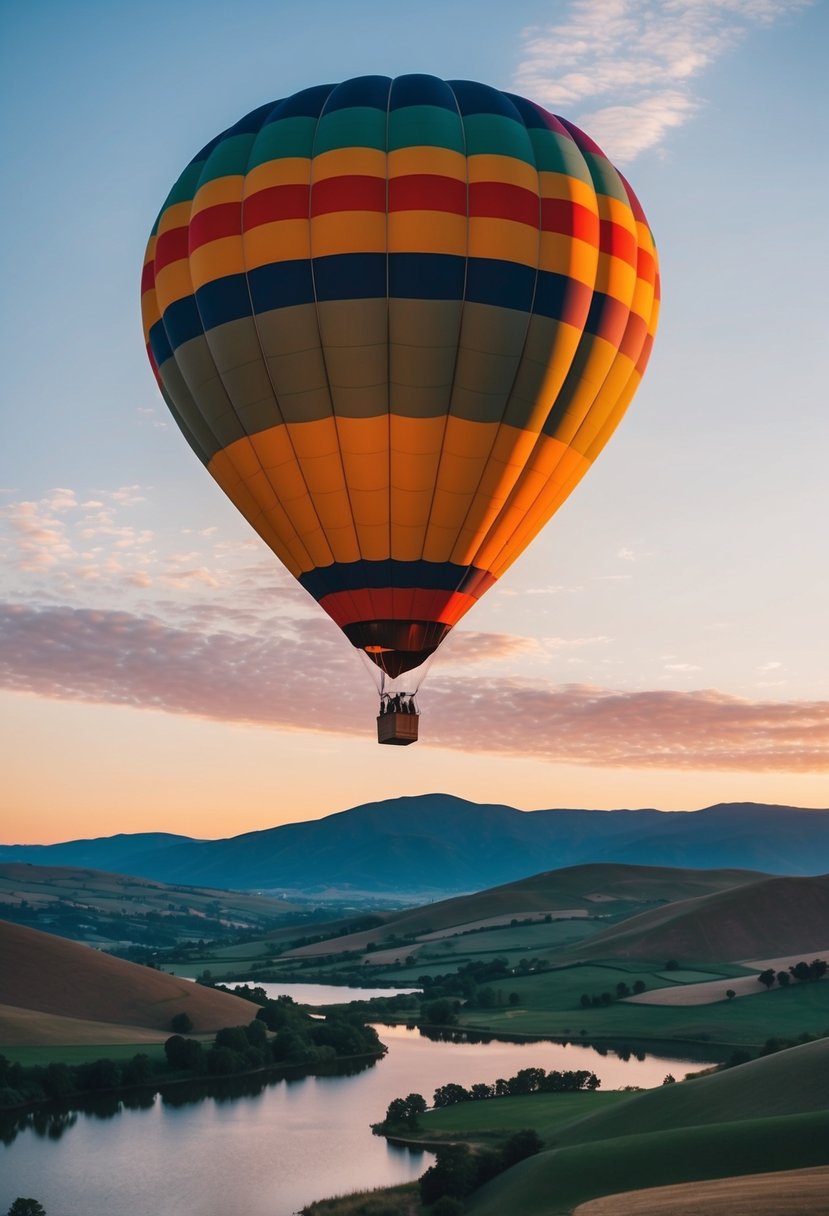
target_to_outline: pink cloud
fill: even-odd
[[[9,690],[62,699],[122,705],[273,727],[364,734],[372,729],[373,695],[355,654],[335,626],[325,619],[276,618],[268,629],[249,634],[172,627],[155,618],[107,610],[7,605],[0,607],[0,686]],[[829,702],[747,700],[712,690],[626,692],[580,684],[556,686],[525,679],[438,673],[436,667],[421,699],[426,712],[422,735],[444,747],[599,766],[724,770],[813,772],[829,770]],[[500,635],[472,634],[468,643],[461,632],[456,640],[468,660],[509,656],[512,640]]]

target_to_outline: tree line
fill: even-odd
[[[468,1088],[456,1083],[447,1083],[434,1090],[433,1107],[437,1109],[466,1102],[537,1093],[559,1093],[594,1092],[602,1083],[596,1074],[587,1070],[549,1070],[529,1067],[520,1070],[509,1079],[499,1078],[493,1084],[477,1083]],[[422,1095],[414,1093],[404,1098],[396,1098],[389,1105],[382,1123],[373,1125],[374,1131],[381,1134],[404,1127],[410,1130],[418,1130],[419,1116],[427,1111],[427,1103]]]
[[[798,982],[815,982],[825,977],[829,966],[825,960],[815,959],[810,963],[802,960],[786,969],[775,972],[774,968],[769,968],[759,973],[757,977],[758,981],[768,989],[772,988],[776,982],[781,987],[787,987],[793,979]]]
[[[139,1086],[150,1086],[186,1075],[194,1079],[232,1076],[281,1065],[301,1065],[312,1066],[346,1057],[383,1054],[384,1049],[374,1028],[365,1024],[360,1015],[347,1010],[330,1011],[323,1020],[314,1019],[287,996],[270,1001],[261,989],[238,993],[260,1007],[250,1024],[220,1029],[210,1045],[178,1033],[170,1036],[164,1044],[165,1062],[154,1060],[142,1052],[127,1060],[100,1059],[77,1064],[57,1063],[25,1066],[0,1056],[0,1109]]]

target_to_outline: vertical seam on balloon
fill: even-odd
[[[360,538],[343,458],[336,412],[321,329],[312,240],[313,229],[311,212],[312,208],[313,182],[316,141],[320,123],[331,96],[342,85],[335,85],[326,98],[317,117],[311,144],[311,154],[309,170],[308,222],[310,272],[321,357],[323,362],[331,405],[340,463],[360,561],[365,562],[360,544]],[[375,605],[370,587],[365,587],[372,617],[376,619],[377,615]],[[361,619],[362,615],[349,589],[348,594],[354,610],[355,620]]]
[[[527,135],[527,139],[533,155],[533,164],[536,174],[538,193],[538,220],[535,275],[532,296],[526,322],[524,337],[510,388],[505,396],[501,419],[497,424],[488,455],[483,465],[479,479],[458,533],[459,538],[469,517],[484,479],[485,473],[498,439],[504,426],[507,412],[523,362],[527,347],[533,317],[540,271],[542,240],[542,214],[541,181],[534,147],[522,115],[516,106],[516,112]],[[467,574],[474,566],[474,560],[466,568]],[[456,590],[460,589],[464,579],[461,579]]]
[[[201,166],[198,181],[194,187],[192,197],[188,200],[189,208],[187,221],[188,235],[188,253],[185,260],[194,306],[199,317],[202,333],[196,336],[204,340],[206,351],[229,405],[241,429],[241,424],[223,380],[217,368],[207,335],[192,278],[189,248],[189,229],[192,218],[193,207],[204,172],[204,168],[209,162],[212,155],[222,144],[232,128],[227,128],[216,141]],[[202,416],[207,430],[214,436],[217,446],[216,454],[227,449],[230,445],[220,443],[218,435],[212,425]],[[176,360],[177,366],[188,389],[192,392],[183,371]],[[310,564],[312,560],[301,540],[298,536],[301,551],[306,552]],[[172,344],[171,336],[165,322],[165,331]],[[249,520],[250,526],[257,530],[255,524]],[[194,401],[198,407],[198,401],[194,394]],[[265,517],[264,508],[259,515]],[[233,463],[232,457],[227,458]]]
[[[551,479],[558,468],[564,454],[563,452],[559,458],[530,504],[529,504],[525,513],[524,518],[532,511],[534,510],[542,496],[546,491]],[[513,544],[516,538],[520,533],[521,524],[517,524],[504,539],[503,543],[498,550],[496,556],[491,564],[495,564],[496,560],[502,557],[507,548]],[[588,418],[591,411],[612,368],[615,365],[616,357],[615,355],[601,384],[593,396],[591,404],[586,411],[585,416],[580,425]],[[582,473],[578,473],[574,474],[564,483],[567,489],[562,502],[566,499],[578,483],[586,470],[582,470]],[[596,188],[595,176],[591,167],[585,160],[591,180],[593,184],[594,193],[598,196],[598,192]],[[499,568],[499,575],[512,564],[512,563],[521,554],[517,554]],[[575,352],[573,362],[581,349],[585,340],[585,336],[584,330]],[[596,279],[598,279],[599,264],[601,260],[601,229],[599,235],[599,257],[597,260],[596,275]],[[561,118],[562,125],[565,125],[567,130],[572,132],[574,126]],[[584,160],[584,156],[582,150],[574,135],[573,137],[574,143]],[[544,525],[544,520],[537,528],[535,533],[529,537],[530,541]],[[608,159],[609,158],[605,157],[610,168],[619,176],[618,172]],[[572,438],[567,445],[567,450],[573,450],[572,445]],[[590,341],[591,345],[595,341],[596,335],[590,335]],[[510,498],[505,505],[505,509],[508,508],[513,495],[511,493]],[[514,494],[520,484],[520,479],[516,483],[513,493]],[[539,442],[545,435],[543,429],[539,436]],[[631,294],[631,302],[635,291],[635,280],[634,282],[634,288]],[[538,442],[533,449],[534,453],[538,447]],[[630,314],[630,308],[628,305],[628,317]],[[594,296],[595,294],[595,280],[594,282]],[[565,380],[562,385],[564,387]]]
[[[468,280],[469,246],[469,179],[468,148],[465,125],[459,102],[451,83],[446,81],[446,85],[453,97],[463,142],[464,156],[466,200],[465,247],[464,262],[464,281],[458,316],[457,337],[448,401],[443,420],[443,429],[429,507],[426,518],[421,545],[420,560],[425,560],[424,553],[432,521],[432,517],[444,455],[444,449],[459,358]]]
[[[204,319],[199,303],[197,294],[194,289],[193,295],[194,301],[200,320],[207,349],[218,379],[222,386],[234,416],[245,438],[251,439],[251,433],[243,423],[224,378],[217,365],[211,344],[208,330],[205,326]],[[204,172],[212,157],[226,137],[233,128],[229,128],[222,140],[211,152],[205,160],[191,201],[190,214],[188,221],[188,268],[190,267],[189,228],[192,221],[192,210],[197,194],[203,183]],[[267,483],[278,501],[278,497],[262,464],[259,456],[251,444],[253,455]],[[244,246],[242,230],[242,218],[243,200],[240,195],[239,206],[239,240],[242,251],[242,259],[244,265]],[[313,567],[313,561],[301,536],[296,528],[294,528],[301,550],[308,554],[308,560]],[[247,276],[245,276],[246,288],[250,302],[250,295],[247,283]],[[242,194],[244,189],[244,177],[243,175]],[[257,134],[253,134],[253,143]],[[251,318],[253,321],[251,304]],[[261,514],[265,514],[264,507]],[[264,124],[264,115],[262,121]]]
[[[476,552],[476,560],[494,536],[507,511],[510,507],[522,484],[526,470],[546,438],[544,427],[558,399],[558,395],[552,404],[531,451],[528,455],[524,466],[517,478],[502,508],[482,539]],[[575,349],[568,368],[563,377],[559,395],[573,367],[584,340],[584,328]],[[581,157],[587,170],[594,196],[596,196],[595,182],[591,171],[578,144],[573,140],[574,146]],[[514,527],[497,551],[490,564],[503,554],[504,550],[515,535],[518,529]],[[598,243],[596,265],[591,292],[591,302],[595,292],[600,256],[600,233],[597,239]],[[535,504],[554,471],[553,469],[545,481],[544,486],[535,497],[531,506]],[[564,120],[558,119],[562,124]]]
[[[155,365],[157,382],[163,399],[179,428],[194,452],[202,463],[207,467],[211,458],[198,439],[195,433],[185,420],[184,416],[170,391],[163,381],[160,368],[153,355],[153,361]],[[150,297],[150,302],[163,324],[154,282],[143,294]],[[145,257],[145,265],[153,264],[153,276],[155,269],[155,251],[150,262]],[[148,331],[148,347],[152,350]],[[174,352],[170,356],[175,364]]]
[[[282,411],[275,385],[263,350],[260,330],[254,306],[245,250],[244,229],[244,207],[246,196],[246,185],[257,140],[267,122],[263,121],[262,125],[256,134],[249,150],[240,203],[240,237],[242,245],[242,257],[251,313],[263,364],[282,425],[285,429],[285,435],[322,534],[331,553],[333,565],[334,554],[312,497],[304,471]],[[332,594],[335,589],[328,582],[324,575],[320,575],[320,581],[327,590],[323,594]],[[279,499],[276,487],[263,467],[263,472],[275,495]],[[285,99],[275,104],[267,118],[271,117]],[[312,569],[317,572],[328,568],[312,564]],[[314,596],[315,601],[323,597]],[[310,187],[309,189],[309,209],[310,207]]]
[[[620,345],[600,387],[596,395],[592,409],[601,396],[607,383],[622,357],[630,358],[633,365],[621,392],[618,396],[617,401],[623,397],[631,377],[635,374],[637,362],[648,336],[649,328],[649,322],[653,312],[653,303],[652,301],[648,322],[645,322],[642,342],[638,348],[636,357],[621,355],[621,346],[624,342],[632,318],[641,316],[633,313],[631,306]],[[623,176],[614,167],[628,200],[628,204],[634,217],[634,224],[637,228],[636,241],[637,255],[640,248],[638,229],[638,222],[630,199],[630,195],[627,184]],[[573,448],[588,420],[590,411],[579,425],[569,444]],[[638,277],[638,272],[634,283],[633,300],[636,295],[636,284]],[[654,300],[655,298],[655,282],[654,284]]]

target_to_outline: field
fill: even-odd
[[[760,1174],[630,1192],[587,1202],[574,1209],[573,1216],[664,1216],[667,1212],[674,1216],[794,1216],[825,1216],[829,1189],[829,1167]]]
[[[64,1043],[89,1042],[89,1023],[102,1024],[100,1043],[114,1035],[104,1024],[169,1032],[171,1017],[186,1011],[197,1033],[250,1021],[250,1007],[243,999],[181,980],[152,969],[113,958],[88,946],[24,927],[0,922],[0,973],[3,977],[3,994],[6,1005],[13,1007],[9,1017],[9,1042],[36,1045],[41,1034],[46,1044],[53,1043],[62,1023]],[[76,1024],[78,1020],[87,1024],[82,1030]]]
[[[579,1008],[580,994],[615,990],[616,983],[622,980],[630,986],[640,977],[650,989],[665,986],[666,981],[658,976],[663,964],[597,963],[523,977],[513,976],[497,985],[501,992],[501,1005],[487,1010],[463,1009],[459,1018],[463,1027],[500,1033],[593,1039],[606,1038],[624,1041],[667,1040],[757,1047],[771,1037],[795,1038],[805,1032],[818,1035],[829,1030],[829,981],[792,985],[786,989],[761,990],[750,1000],[723,1000],[714,1004],[690,1006],[664,1006],[615,1001],[605,1008]],[[745,973],[745,969],[723,963],[720,969],[725,976]],[[509,993],[518,993],[519,1005],[508,1006]]]

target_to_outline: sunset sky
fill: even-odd
[[[829,8],[806,0],[523,0],[424,0],[419,6],[320,0],[118,4],[35,0],[6,10],[2,42],[4,196],[2,406],[4,442],[0,451],[0,711],[4,744],[0,839],[10,844],[159,829],[211,838],[325,814],[365,801],[435,790],[527,808],[651,806],[675,810],[740,799],[829,807],[828,353],[826,236]],[[628,415],[606,452],[545,531],[440,650],[421,693],[421,743],[406,750],[375,745],[376,691],[359,655],[256,537],[190,452],[161,401],[142,344],[138,287],[146,236],[173,180],[206,140],[258,105],[313,84],[374,72],[478,79],[531,97],[582,126],[626,173],[647,210],[663,262],[663,314],[652,361]]]

